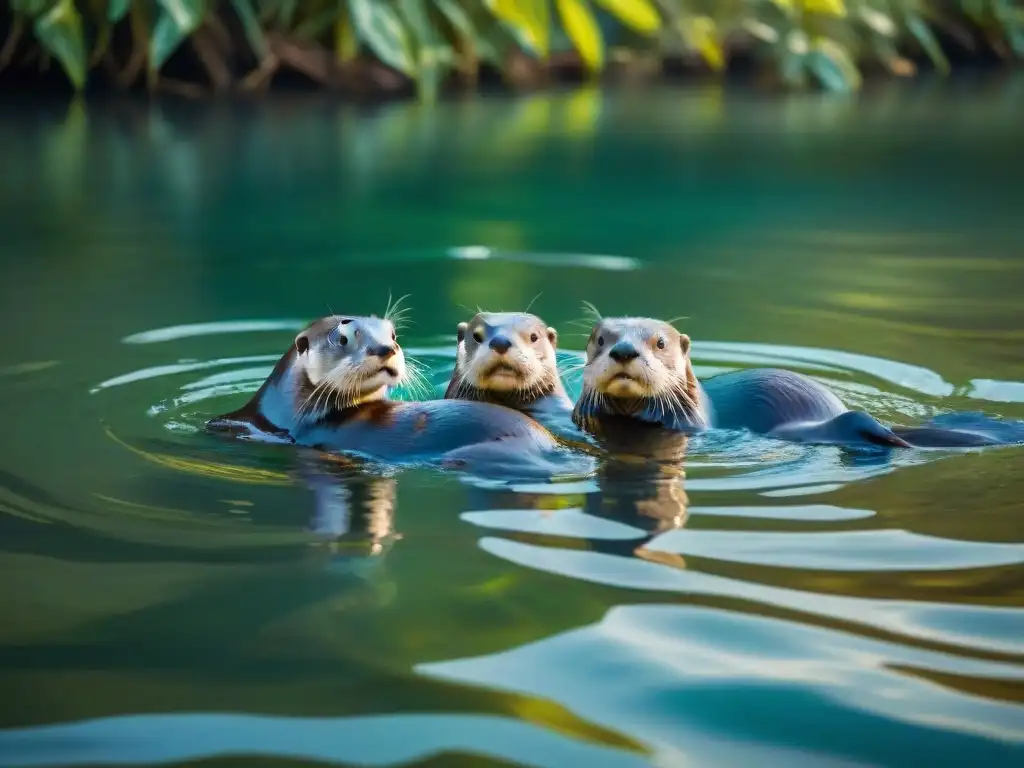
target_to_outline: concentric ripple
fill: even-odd
[[[686,491],[632,501],[627,487],[624,516],[615,490],[599,475],[572,482],[504,484],[462,476],[467,499],[459,517],[462,525],[481,531],[477,547],[496,561],[563,581],[621,591],[623,604],[636,594],[699,601],[701,605],[619,605],[596,623],[490,655],[419,664],[421,676],[522,694],[555,702],[576,715],[642,741],[657,764],[760,763],[766,755],[785,765],[890,764],[912,743],[928,764],[958,753],[1003,765],[1024,747],[1024,610],[931,597],[933,586],[957,573],[991,578],[1024,564],[1024,542],[965,540],[902,527],[890,509],[850,501],[849,491],[958,452],[897,451],[883,460],[859,457],[834,447],[795,445],[747,435],[711,432],[689,441],[683,477],[664,481]],[[258,388],[301,322],[282,320],[182,326],[137,332],[123,342],[167,348],[161,363],[121,372],[91,387],[112,422],[129,410],[143,420],[145,436],[169,438],[197,432],[208,417],[235,407]],[[692,350],[698,377],[749,366],[773,366],[802,371],[830,385],[848,404],[906,424],[956,409],[955,397],[1019,402],[1022,384],[982,379],[959,385],[928,369],[879,358],[811,348],[699,341]],[[455,338],[419,338],[404,351],[422,367],[432,392],[398,391],[399,398],[441,397],[453,365]],[[128,723],[113,720],[71,727],[92,731],[96,758],[113,759],[125,754],[112,746]],[[62,764],[59,753],[41,746],[54,733],[27,732],[6,737],[24,759],[30,742],[40,757],[18,765]],[[211,713],[149,723],[159,745],[221,717]],[[782,701],[802,702],[795,708],[818,713],[812,726],[787,717]],[[246,355],[198,357],[193,346],[244,349]],[[627,756],[595,752],[579,759],[599,764],[631,763]],[[762,696],[768,709],[753,718],[742,713],[732,697],[749,704]],[[851,739],[858,723],[887,735],[870,743]],[[563,349],[558,355],[564,368],[579,362],[582,353]],[[571,398],[579,394],[580,372],[565,377]],[[659,517],[662,502],[679,506],[678,513]],[[300,754],[330,759],[325,751],[309,748]],[[296,722],[288,727],[296,734],[314,725]],[[267,742],[264,752],[281,754],[281,747]],[[232,343],[209,344],[226,333]]]
[[[146,414],[148,437],[199,432],[207,418],[238,406],[261,385],[294,333],[305,325],[303,320],[284,318],[187,324],[139,331],[121,339],[125,345],[166,347],[168,361],[121,372],[91,386],[93,396],[114,398],[105,413],[113,423],[126,413]],[[691,441],[686,462],[688,491],[755,492],[766,497],[818,495],[838,490],[851,483],[891,473],[897,468],[933,460],[934,452],[897,453],[883,461],[851,458],[838,448],[790,444],[743,434],[710,432]],[[883,418],[911,423],[942,413],[941,398],[953,395],[959,389],[935,371],[886,359],[837,351],[791,346],[708,341],[693,343],[693,358],[699,378],[748,366],[783,367],[803,372],[829,384],[851,407],[867,409]],[[393,395],[401,399],[441,398],[453,367],[455,336],[442,335],[404,348],[408,358],[419,363],[428,387],[400,386]],[[209,357],[183,356],[199,341],[208,349],[214,339],[246,337],[253,354]],[[1024,385],[978,379],[962,389],[976,399],[990,394],[994,401],[1005,402]],[[567,487],[566,483],[517,485],[513,489],[522,493],[596,493],[595,481],[583,481]],[[570,397],[578,397],[582,376],[576,364],[583,360],[581,351],[560,350],[560,367],[577,369],[564,377]],[[465,481],[486,487],[493,483],[468,477]],[[165,393],[156,399],[148,399],[153,391]]]
[[[254,392],[269,374],[282,349],[305,323],[297,319],[259,319],[179,325],[136,332],[121,340],[127,345],[165,345],[169,361],[120,373],[92,386],[90,392],[100,397],[117,391],[117,411],[109,414],[113,419],[128,409],[147,414],[153,435],[198,431],[210,416],[237,406],[244,397]],[[751,343],[694,342],[693,353],[696,372],[701,377],[749,366],[785,367],[815,376],[836,390],[849,405],[905,421],[921,420],[941,411],[936,405],[921,401],[949,396],[958,389],[935,371],[886,359],[821,349]],[[713,475],[693,477],[687,483],[688,490],[727,491],[758,491],[765,495],[794,495],[838,489],[851,482],[889,473],[897,466],[925,462],[921,455],[896,456],[882,464],[851,464],[838,449],[794,445],[737,434],[710,433],[692,441],[686,470],[714,470]],[[429,342],[406,347],[407,357],[420,363],[431,391],[409,386],[397,388],[395,396],[403,400],[442,396],[453,364],[455,344],[454,336],[437,336]],[[203,358],[180,355],[194,342],[241,336],[260,340],[263,353]],[[989,391],[997,402],[1016,392],[1013,382],[991,382],[986,385],[972,384],[971,395],[979,399]],[[136,399],[132,386],[146,381],[145,393],[159,389],[167,393],[155,400]],[[578,396],[582,376],[578,370],[565,377],[570,397]],[[560,350],[560,366],[576,365],[582,358],[582,352]],[[526,493],[566,492],[564,485],[549,488],[532,485],[516,488]],[[592,483],[581,489],[594,491]]]

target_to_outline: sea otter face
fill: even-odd
[[[315,321],[295,338],[296,360],[301,363],[310,382],[317,391],[331,391],[335,396],[335,403],[353,404],[384,395],[388,388],[396,386],[404,380],[406,373],[404,355],[397,341],[394,325],[388,320],[375,317],[330,316]]]
[[[526,391],[539,386],[558,376],[555,352],[558,337],[555,329],[546,326],[540,318],[527,313],[478,313],[469,322],[458,324],[458,337],[457,366],[463,381],[477,389],[503,392]]]
[[[667,323],[647,318],[607,318],[595,324],[587,345],[587,359],[584,369],[584,385],[586,389],[610,397],[628,399],[655,397],[671,389],[674,382],[685,376],[686,362],[690,347],[690,339]]]

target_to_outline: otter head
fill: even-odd
[[[445,398],[486,400],[523,407],[542,397],[555,393],[565,394],[559,377],[556,358],[557,332],[535,315],[524,313],[481,313],[457,326],[458,345],[455,368]]]
[[[583,380],[583,391],[575,409],[574,418],[612,414],[632,416],[652,422],[707,426],[707,419],[703,411],[699,386],[690,361],[690,338],[667,323],[653,318],[603,318],[593,328],[587,344]]]
[[[401,383],[407,374],[404,355],[397,341],[395,328],[389,320],[382,318],[332,315],[312,322],[295,337],[292,347],[282,356],[274,371],[254,398],[261,416],[277,428],[289,432],[304,423],[314,421],[333,410],[341,410],[376,400],[385,399],[389,389]]]
[[[304,373],[310,389],[310,405],[315,409],[341,409],[384,398],[389,389],[401,383],[406,373],[404,355],[397,341],[396,330],[389,320],[373,317],[353,317],[331,316],[314,322],[296,336],[294,343],[295,358],[294,367]],[[322,402],[318,405],[316,393],[321,393]]]

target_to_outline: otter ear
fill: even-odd
[[[458,342],[464,341],[467,329],[468,329],[468,323],[464,322],[460,322],[457,327],[457,338]]]
[[[684,356],[688,355],[690,350],[691,345],[691,341],[689,336],[685,334],[680,334],[680,345],[682,352]]]
[[[295,338],[295,347],[297,352],[300,356],[306,353],[309,349],[309,341],[308,337],[304,332]]]
[[[553,347],[557,347],[557,331],[552,327],[547,327],[546,332],[549,342]]]

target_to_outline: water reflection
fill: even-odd
[[[1019,665],[977,661],[769,617],[691,606],[648,605],[613,608],[599,623],[491,656],[417,665],[417,671],[432,678],[457,681],[553,699],[590,720],[627,730],[651,747],[657,764],[808,764],[901,764],[911,747],[916,760],[931,764],[972,760],[1001,765],[1014,764],[1024,752],[1024,727],[1019,704],[975,696],[976,690],[998,690],[997,680],[1024,680]],[[869,729],[877,738],[862,738]]]
[[[496,556],[532,569],[623,589],[671,592],[693,596],[740,599],[758,605],[761,609],[784,609],[802,614],[806,620],[837,620],[845,624],[898,635],[904,643],[935,643],[964,652],[986,651],[1021,654],[1020,637],[1024,637],[1024,613],[1016,609],[897,600],[879,600],[844,597],[770,586],[751,581],[724,577],[696,571],[671,569],[655,564],[600,553],[522,543],[495,537],[484,537],[478,542],[481,548]]]
[[[602,453],[598,460],[594,478],[586,483],[551,482],[537,487],[572,505],[571,494],[582,494],[582,505],[560,509],[546,519],[524,513],[523,507],[544,508],[544,494],[531,493],[530,486],[512,485],[511,489],[495,490],[479,484],[469,486],[468,504],[475,510],[461,515],[465,521],[486,527],[518,530],[526,541],[539,534],[546,539],[552,536],[567,536],[597,552],[672,562],[673,558],[665,553],[651,551],[644,546],[663,532],[682,527],[686,523],[688,500],[685,488],[685,459],[688,437],[684,434],[651,428],[638,430],[623,424],[611,424],[598,436],[597,443]]]
[[[639,768],[649,762],[624,751],[587,744],[519,720],[475,715],[408,714],[342,718],[278,717],[229,713],[186,713],[125,716],[63,724],[0,731],[0,762],[7,768],[33,768],[111,764],[154,765],[228,757],[299,759],[349,765],[396,766],[441,755],[483,755],[530,766],[561,768],[568,765],[585,765],[597,768]]]

